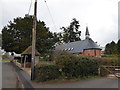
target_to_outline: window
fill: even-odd
[[[66,47],[65,51],[69,50],[67,49]]]
[[[96,50],[94,50],[94,54],[96,57]]]
[[[74,48],[71,48],[72,51]]]
[[[72,50],[70,49],[72,48],[68,48],[68,51]]]
[[[90,55],[90,50],[88,50],[88,55]]]

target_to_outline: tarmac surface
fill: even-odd
[[[36,85],[33,87],[40,88],[118,88],[118,79],[112,78],[98,78],[94,79],[82,80],[79,81],[67,82],[58,83],[48,84],[40,84],[42,85],[38,84],[34,84]]]
[[[15,70],[11,64],[7,62],[2,62],[2,88],[16,88],[17,85],[16,81],[17,83],[17,76]]]

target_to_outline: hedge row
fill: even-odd
[[[70,55],[67,56],[63,55],[57,60],[56,61],[57,66],[58,64],[59,69],[61,69],[62,76],[63,75],[68,77],[72,77],[87,76],[94,75],[98,75],[98,69],[100,64],[98,63],[100,63],[99,60],[91,58],[83,57],[70,56],[72,55],[68,56]]]
[[[115,57],[109,58],[111,57],[107,57],[105,58],[101,58],[101,63],[102,65],[111,66],[120,66],[120,60],[119,59],[120,57]]]
[[[40,82],[39,81],[41,82],[50,80],[58,78],[60,75],[59,69],[55,64],[51,63],[44,63],[46,62],[42,63],[44,62],[40,63],[35,67],[35,77],[36,81]]]
[[[100,64],[98,63],[100,63],[98,59],[94,58],[82,57],[78,57],[72,54],[64,53],[55,53],[58,54],[54,56],[56,57],[52,57],[54,63],[40,63],[37,65],[35,71],[36,69],[35,73],[37,82],[38,81],[45,81],[59,78],[60,76],[63,77],[69,77],[67,78],[76,77],[80,77],[97,75],[98,73],[98,69]]]

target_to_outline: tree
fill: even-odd
[[[71,24],[70,22],[70,26],[66,27],[62,27],[61,29],[63,30],[63,36],[62,34],[63,40],[65,43],[77,41],[82,40],[80,39],[81,33],[81,31],[78,31],[79,27],[80,27],[79,22],[80,21],[78,21],[74,18],[73,17]]]
[[[2,30],[2,47],[5,51],[9,52],[13,52],[18,53],[18,54],[23,52],[27,47],[31,45],[32,38],[32,34],[33,20],[32,16],[27,16],[23,18],[19,17],[14,19],[12,23],[10,20],[9,25],[5,26]],[[51,31],[50,33],[48,26],[47,28],[46,25],[42,20],[42,23],[39,19],[39,21],[37,21],[36,39],[36,45],[37,49],[40,53],[44,53],[52,49],[54,45],[56,42],[55,37],[54,39],[54,35]]]
[[[105,53],[108,54],[117,54],[117,45],[113,40],[112,42],[107,44],[105,48]]]
[[[4,59],[10,59],[10,54],[6,52],[7,53],[3,53],[5,54],[1,57]]]
[[[117,43],[117,49],[119,55],[120,53],[120,38]]]
[[[110,44],[108,44],[110,43],[106,44],[105,49],[105,54],[110,54]]]
[[[2,45],[2,35],[0,33],[0,48]]]
[[[117,54],[117,45],[113,40],[111,43],[111,54]]]
[[[54,35],[54,43],[55,41],[57,45],[58,43],[58,45],[62,43],[62,37],[61,33],[56,33],[52,34]]]

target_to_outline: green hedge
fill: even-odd
[[[60,73],[58,68],[55,64],[51,63],[39,63],[35,68],[35,77],[36,75],[35,79],[36,81],[41,82],[50,80],[58,78],[60,75]]]
[[[40,61],[40,63],[36,66],[35,73],[36,77],[36,81],[40,81],[41,82],[50,80],[59,78],[60,77],[67,78],[65,77],[70,78],[80,78],[78,77],[82,78],[83,77],[94,76],[98,75],[98,69],[101,65],[110,66],[115,66],[120,65],[120,59],[118,62],[118,58],[108,58],[104,57],[104,58],[86,57],[76,56],[76,55],[64,52],[53,52],[49,59],[53,61],[52,62],[51,64],[50,61],[44,62]],[[101,70],[101,76],[105,76],[109,73],[103,68],[99,69]]]
[[[101,63],[102,65],[111,66],[120,66],[120,62],[119,57],[115,57],[111,58],[109,57],[105,57],[107,58],[101,58]]]
[[[98,69],[100,64],[100,60],[99,60],[96,58],[81,57],[78,57],[74,55],[69,54],[65,55],[66,54],[62,54],[58,56],[55,61],[57,65],[58,65],[61,70],[61,74],[64,76],[71,77],[76,77],[87,76],[94,75],[98,75]]]
[[[77,78],[82,77],[80,78],[87,76],[94,76],[98,75],[98,69],[100,64],[100,60],[98,58],[82,57],[78,56],[78,58],[76,55],[65,53],[58,53],[58,54],[56,53],[55,57],[52,57],[53,60],[52,63],[48,62],[41,62],[38,64],[37,65],[35,68],[36,81],[41,82],[50,80],[59,78],[60,77],[74,78],[75,77]]]

